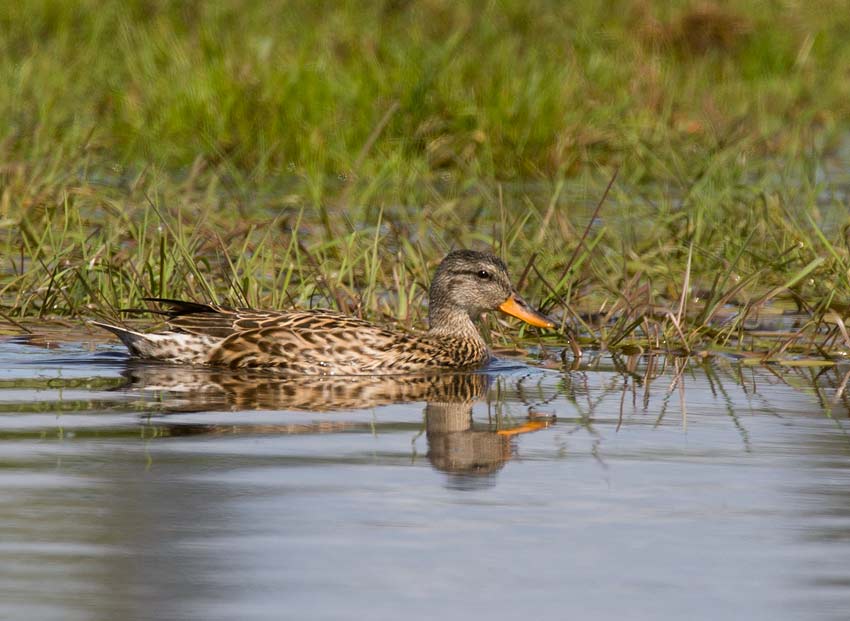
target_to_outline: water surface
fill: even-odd
[[[845,389],[849,368],[742,367],[727,359],[694,360],[586,357],[577,368],[537,368],[509,359],[480,373],[387,380],[288,381],[264,374],[237,374],[132,364],[114,344],[0,337],[0,617],[43,619],[468,619],[563,618],[624,619],[845,619],[850,599],[850,450]]]

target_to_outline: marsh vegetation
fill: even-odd
[[[848,248],[850,12],[843,1],[775,5],[754,0],[742,3],[544,2],[463,3],[394,1],[341,5],[307,2],[47,2],[25,0],[0,10],[0,161],[0,314],[19,324],[48,317],[111,317],[151,296],[281,308],[326,306],[407,328],[424,327],[426,286],[435,265],[451,247],[493,248],[505,258],[524,292],[587,345],[617,351],[729,352],[762,360],[798,356],[832,359],[850,349],[844,321],[850,300],[850,252]],[[544,344],[542,356],[564,345],[564,333],[519,334],[490,319],[489,336],[498,348]]]

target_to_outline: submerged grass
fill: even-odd
[[[16,321],[57,315],[117,317],[119,308],[143,306],[142,297],[175,297],[278,308],[326,306],[409,328],[424,327],[426,288],[435,264],[453,247],[491,248],[505,257],[525,292],[588,345],[620,351],[728,351],[769,360],[794,355],[834,356],[850,350],[845,318],[850,306],[850,250],[848,246],[850,10],[837,0],[784,6],[753,0],[741,3],[547,2],[456,3],[390,1],[365,5],[303,2],[115,2],[27,0],[0,8],[0,117],[6,121],[0,143],[0,316]],[[491,319],[489,336],[500,346],[564,341],[562,336],[539,337]],[[605,188],[616,169],[621,172],[604,201]]]

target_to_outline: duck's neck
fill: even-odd
[[[429,309],[429,335],[441,337],[449,337],[473,341],[485,345],[478,329],[468,314],[464,311],[458,309],[442,308],[438,307]]]

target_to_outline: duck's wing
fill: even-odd
[[[209,364],[235,367],[258,366],[271,366],[283,368],[290,372],[308,374],[334,374],[338,375],[359,374],[385,365],[391,352],[395,351],[400,343],[412,337],[387,330],[363,320],[327,311],[299,311],[243,321],[241,329],[233,331],[210,352]]]
[[[145,298],[146,301],[153,301],[166,307],[165,311],[154,311],[165,315],[167,325],[172,331],[202,336],[224,339],[232,335],[251,330],[260,329],[272,326],[286,325],[305,316],[337,315],[331,311],[321,310],[295,312],[289,311],[258,310],[246,308],[237,308],[162,298]]]
[[[439,368],[464,368],[478,365],[488,357],[487,347],[474,342],[437,340],[388,330],[365,321],[331,313],[305,313],[288,313],[276,321],[269,320],[266,326],[235,332],[220,342],[209,352],[208,364],[235,367],[276,367],[292,373],[315,375],[359,375],[418,372]]]

